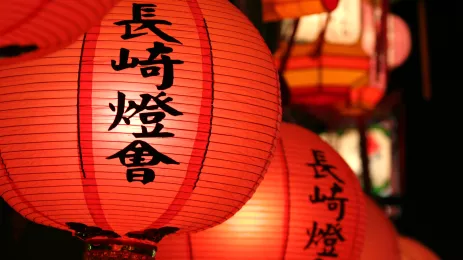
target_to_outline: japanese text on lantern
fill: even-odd
[[[316,221],[312,222],[312,227],[307,229],[308,241],[304,249],[316,248],[318,257],[314,260],[322,260],[326,258],[338,258],[338,253],[336,247],[338,243],[343,243],[345,239],[342,233],[342,220],[344,219],[345,211],[345,204],[348,199],[344,197],[342,197],[344,181],[336,175],[336,167],[330,164],[327,160],[323,151],[317,150],[312,150],[314,162],[306,164],[313,169],[315,181],[325,178],[330,178],[330,189],[322,190],[319,185],[315,184],[313,192],[309,197],[309,201],[313,204],[326,204],[328,211],[333,212],[333,220],[323,223]]]
[[[119,71],[139,67],[141,77],[147,78],[160,76],[161,67],[163,70],[161,84],[156,85],[156,90],[150,93],[139,93],[140,100],[127,100],[125,92],[117,91],[117,104],[109,103],[109,108],[115,113],[113,122],[109,127],[108,131],[114,130],[122,122],[129,126],[133,117],[138,115],[141,124],[141,130],[132,134],[136,139],[124,148],[106,159],[113,159],[118,158],[123,166],[127,166],[126,177],[128,182],[139,181],[146,184],[155,180],[155,171],[148,166],[154,166],[160,163],[169,164],[178,164],[180,163],[162,153],[149,144],[149,138],[171,138],[175,136],[172,132],[163,131],[164,126],[162,122],[167,115],[176,117],[184,114],[168,103],[174,100],[166,92],[174,84],[174,66],[183,64],[183,60],[173,59],[169,55],[175,50],[167,45],[183,44],[178,40],[157,27],[159,25],[169,26],[173,24],[166,20],[156,19],[156,4],[141,4],[133,3],[132,8],[132,19],[118,21],[113,24],[125,27],[125,32],[120,36],[124,40],[129,40],[152,33],[163,41],[152,42],[147,48],[146,59],[131,56],[131,49],[120,48],[119,61],[111,60],[111,66],[114,71]]]

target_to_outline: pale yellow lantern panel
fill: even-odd
[[[395,192],[393,185],[394,161],[393,144],[390,131],[386,126],[376,125],[369,128],[367,132],[367,152],[369,160],[370,170],[370,177],[372,182],[373,194],[380,196],[388,196]],[[360,137],[359,132],[355,129],[348,129],[341,132],[327,132],[320,135],[327,142],[340,154],[359,178],[361,178],[362,172],[362,165],[360,153]]]
[[[262,0],[263,19],[265,22],[276,21],[288,18],[295,18],[307,15],[333,11],[338,5],[339,0]]]

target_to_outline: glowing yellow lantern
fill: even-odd
[[[377,23],[373,9],[366,1],[358,0],[340,0],[339,5],[333,12],[310,15],[301,18],[296,35],[296,43],[293,47],[284,74],[292,93],[292,103],[312,107],[320,107],[335,108],[343,114],[352,115],[357,115],[374,108],[383,96],[386,86],[386,66],[383,62],[377,66],[377,57],[369,52],[371,44],[376,44]],[[285,41],[275,56],[278,62],[286,51],[288,45]],[[283,25],[283,35],[287,37],[291,30],[290,21]]]

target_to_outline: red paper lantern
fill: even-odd
[[[339,0],[262,0],[263,21],[267,22],[272,21],[276,21],[281,20],[287,18],[296,18],[302,16],[319,13],[328,12],[332,11],[338,6]]]
[[[215,259],[233,260],[254,259],[278,260],[285,259],[332,259],[329,254],[338,254],[337,259],[351,260],[359,257],[362,249],[365,226],[364,195],[354,173],[336,152],[316,135],[298,126],[290,124],[283,124],[281,130],[282,137],[271,164],[264,180],[253,197],[235,216],[219,226],[198,233],[167,237],[161,243],[163,248],[156,260],[174,259],[179,260],[194,259],[198,260]],[[318,178],[313,165],[318,162],[325,165],[316,167],[322,177]],[[322,200],[318,202],[310,202],[318,198]],[[325,249],[327,257],[321,254]],[[341,211],[343,203],[345,212]]]
[[[355,116],[372,110],[383,97],[386,87],[386,66],[379,65],[378,69],[376,56],[368,52],[372,41],[376,39],[377,31],[374,22],[373,10],[366,0],[340,0],[339,5],[330,15],[329,23],[326,25],[328,13],[310,15],[301,18],[295,38],[296,42],[291,51],[284,75],[291,92],[292,103],[311,109],[322,110],[334,110],[342,114]],[[281,48],[275,55],[277,64],[279,64],[288,47],[287,41],[280,44]],[[293,27],[289,25],[290,30],[286,30],[282,33],[288,37]]]
[[[24,61],[43,56],[65,47],[76,41],[79,37],[100,21],[119,0],[0,0],[0,65],[10,64]]]
[[[373,201],[370,198],[366,197],[366,209],[367,215],[365,240],[360,260],[401,260],[401,258],[398,241],[398,234],[394,226],[388,218],[383,210]]]
[[[411,238],[403,236],[399,236],[399,244],[402,258],[400,259],[403,260],[440,260],[442,259],[435,254],[435,253],[425,246],[423,245],[419,242]]]
[[[101,22],[70,47],[44,58],[4,67],[0,71],[0,194],[16,210],[27,218],[38,223],[64,229],[75,229],[76,235],[86,238],[97,236],[148,239],[155,243],[167,233],[197,231],[219,224],[234,214],[252,195],[266,172],[274,148],[281,118],[280,95],[277,72],[273,64],[271,54],[258,32],[239,10],[226,0],[195,0],[181,1],[159,0],[123,0]]]

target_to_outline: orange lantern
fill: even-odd
[[[279,79],[270,52],[256,30],[240,11],[226,0],[195,0],[181,1],[159,0],[123,0],[104,19],[99,26],[94,27],[79,40],[68,48],[41,59],[0,68],[0,194],[13,208],[32,221],[66,230],[70,229],[92,244],[92,239],[97,239],[99,244],[110,244],[114,251],[121,248],[113,245],[134,239],[133,243],[155,245],[165,234],[201,230],[218,224],[230,217],[250,198],[262,179],[272,156],[281,118]]]
[[[263,21],[268,22],[281,20],[287,18],[295,18],[307,15],[333,11],[338,5],[339,0],[262,0]]]
[[[398,234],[394,226],[388,218],[383,210],[372,200],[366,196],[366,209],[367,215],[365,241],[360,260],[401,260],[398,242]]]
[[[400,236],[399,239],[399,245],[402,257],[401,260],[440,260],[441,258],[437,256],[434,252],[417,241],[413,239],[404,236]]]
[[[377,35],[373,10],[366,1],[358,0],[339,0],[339,6],[331,13],[315,14],[301,18],[296,35],[296,43],[293,47],[284,74],[291,91],[292,103],[313,108],[334,108],[342,114],[357,115],[370,110],[381,100],[386,88],[386,66],[377,63],[377,57],[368,53],[365,48]],[[275,55],[278,64],[287,48],[287,43],[281,43],[282,48]],[[284,34],[288,35],[288,29]]]
[[[338,259],[350,260],[359,258],[363,243],[365,218],[364,195],[354,173],[336,152],[316,135],[298,126],[290,124],[283,124],[281,130],[282,137],[271,164],[264,180],[251,200],[233,217],[217,227],[197,233],[168,237],[162,241],[163,250],[159,253],[157,260],[177,259],[194,259],[198,260],[215,259],[233,260],[238,259],[264,259],[268,260],[295,259],[332,259],[336,254]]]
[[[99,23],[99,22],[119,0],[0,0],[0,65],[10,64],[24,61],[43,56],[68,46],[76,40],[93,26]]]

